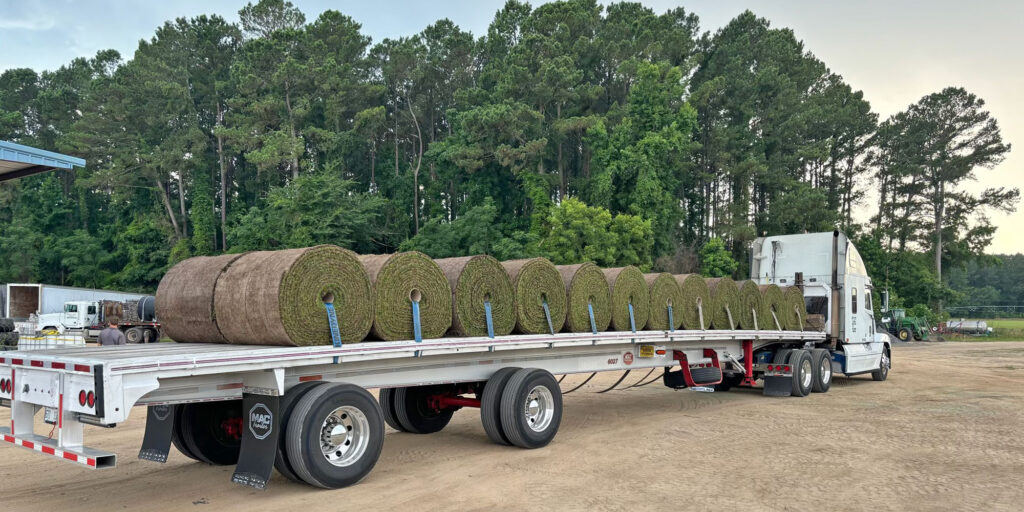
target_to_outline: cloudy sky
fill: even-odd
[[[809,50],[861,91],[883,118],[948,85],[962,86],[984,99],[1001,126],[1004,138],[1015,147],[1008,158],[994,170],[981,170],[974,191],[989,186],[1024,186],[1024,2],[988,0],[975,2],[874,0],[820,2],[813,0],[691,0],[685,1],[641,0],[657,12],[681,5],[700,16],[703,30],[715,30],[746,8],[772,21],[773,26],[791,27]],[[171,18],[212,12],[236,21],[242,0],[179,0],[156,2],[149,0],[0,0],[0,70],[15,67],[53,69],[78,56],[91,56],[99,49],[114,48],[129,58],[140,39],[150,37],[156,27]],[[446,17],[479,36],[505,0],[379,0],[374,2],[345,0],[292,0],[312,19],[325,9],[337,9],[355,18],[374,40],[416,33],[437,19]],[[1000,227],[990,253],[1024,252],[1024,208],[1012,215],[993,214],[993,221]],[[872,198],[858,213],[865,220],[876,207]]]

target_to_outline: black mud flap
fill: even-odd
[[[138,457],[140,459],[163,463],[167,461],[174,423],[175,407],[168,405],[156,405],[147,407],[147,417],[143,442]]]
[[[261,489],[265,489],[273,470],[280,432],[280,418],[279,411],[280,397],[247,393],[243,393],[243,429],[239,459],[232,480],[235,483]]]
[[[764,383],[763,396],[773,396],[786,397],[791,396],[793,384],[792,377],[781,377],[774,376],[770,377],[764,377]]]

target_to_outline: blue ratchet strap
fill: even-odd
[[[597,333],[596,324],[593,310],[592,303],[588,302],[588,307],[589,317],[592,333],[596,335]]]
[[[417,343],[422,342],[422,334],[420,316],[420,305],[418,300],[412,300],[412,314],[413,318],[414,338]]]
[[[553,324],[551,319],[549,307],[546,300],[542,300],[542,305],[550,332],[553,336],[555,333],[553,328]]]
[[[489,300],[485,300],[484,304],[485,308],[485,313],[486,321],[488,336],[490,338],[494,338],[494,331],[493,326],[491,305]]]
[[[631,331],[636,334],[636,329],[634,313],[634,308],[632,303],[628,303],[628,307],[630,322]]]
[[[336,312],[333,303],[324,303],[327,313],[330,330],[332,339],[332,343],[334,347],[338,348],[342,347],[342,342]],[[336,355],[333,359],[333,364],[339,364],[339,357]]]
[[[673,311],[673,307],[670,303],[667,307],[669,330],[670,332],[674,331]]]

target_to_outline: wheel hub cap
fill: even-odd
[[[550,390],[543,386],[536,386],[527,395],[524,405],[524,414],[528,425],[534,432],[541,432],[550,426],[554,412],[554,403],[553,396]]]
[[[822,358],[820,370],[821,376],[821,380],[823,384],[827,384],[830,382],[832,374],[831,361],[827,358]]]
[[[813,377],[812,370],[812,366],[810,360],[804,360],[801,365],[800,369],[801,373],[801,378],[803,387],[805,388],[811,385],[812,377]]]
[[[320,433],[320,441],[322,453],[328,462],[336,466],[348,466],[355,462],[365,453],[369,439],[369,424],[364,412],[352,406],[342,406],[331,412],[323,421]]]

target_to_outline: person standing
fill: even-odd
[[[115,317],[111,317],[108,321],[108,327],[102,330],[99,336],[100,346],[112,345],[123,345],[128,344],[125,335],[118,329],[119,318]]]

